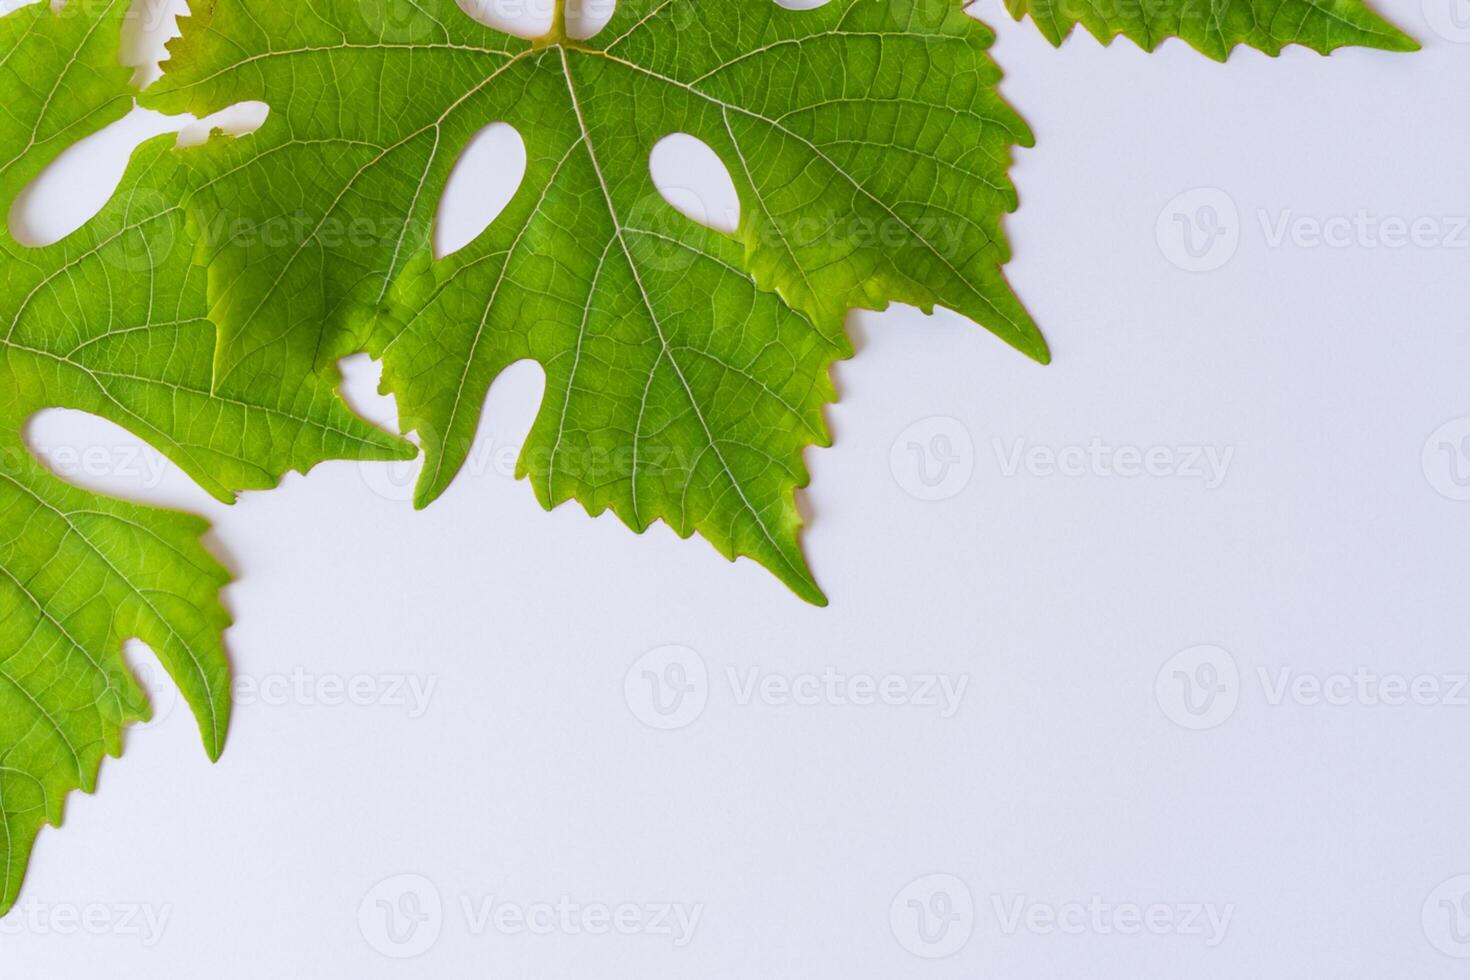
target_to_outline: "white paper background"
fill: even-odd
[[[0,924],[0,970],[13,977],[175,977],[1024,978],[1455,977],[1470,969],[1470,805],[1467,586],[1470,582],[1470,241],[1469,9],[1459,0],[1385,0],[1380,8],[1425,43],[1418,55],[1237,52],[1223,67],[1172,41],[1154,55],[1078,37],[1059,50],[985,0],[1007,94],[1039,136],[1018,158],[1012,280],[1052,342],[1056,364],[1038,368],[955,314],[854,314],[858,357],[837,367],[836,447],[812,452],[806,549],[832,607],[807,608],[762,570],[657,528],[641,538],[570,505],[547,515],[508,473],[540,398],[540,371],[518,365],[490,393],[476,456],[444,498],[422,514],[404,502],[411,471],[338,462],[223,508],[170,469],[154,477],[119,428],[85,417],[49,412],[32,426],[31,442],[82,483],[208,515],[213,548],[235,572],[229,647],[246,685],[224,760],[208,765],[185,706],[162,684],[159,720],[129,738],[126,759],[105,765],[99,795],[71,799],[65,830],[43,833],[18,910]],[[55,170],[19,216],[38,234],[63,231],[105,200],[133,137],[165,127],[140,116]],[[872,686],[915,697],[929,676],[949,682],[958,705],[852,705]],[[349,364],[353,401],[374,418],[392,418],[366,362]],[[460,218],[493,189],[506,158],[490,151]],[[1421,220],[1419,245],[1383,246],[1384,219]],[[1154,475],[1119,475],[1115,451],[1154,449]],[[795,681],[803,703],[743,687]],[[1189,461],[1210,452],[1229,463],[1209,481]],[[1312,244],[1311,223],[1331,220],[1339,245]],[[691,934],[661,904],[699,915]],[[1047,469],[1048,449],[1076,475]]]

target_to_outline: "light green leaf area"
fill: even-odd
[[[1105,44],[1122,35],[1150,52],[1167,39],[1176,36],[1213,59],[1224,61],[1235,47],[1243,44],[1275,56],[1287,45],[1302,45],[1324,54],[1349,45],[1393,51],[1417,51],[1419,44],[1372,10],[1363,0],[1006,0],[1006,6],[1017,21],[1028,15],[1046,38],[1058,46],[1079,24]]]
[[[199,543],[206,524],[197,518],[100,497],[59,480],[32,456],[21,437],[24,425],[37,410],[56,406],[96,413],[151,441],[218,498],[229,500],[236,490],[271,487],[284,472],[335,457],[387,458],[404,452],[397,441],[351,416],[329,384],[313,377],[265,380],[236,398],[210,393],[215,331],[207,316],[205,270],[197,265],[180,187],[183,155],[166,138],[148,145],[134,158],[117,195],[88,226],[48,248],[25,248],[0,227],[0,914],[14,901],[33,842],[44,823],[59,824],[68,791],[93,789],[102,757],[120,754],[124,725],[148,717],[149,705],[120,655],[125,639],[140,638],[154,650],[192,708],[211,758],[222,749],[230,710],[228,665],[220,635],[230,621],[218,598],[227,574]],[[118,42],[127,1],[52,9],[38,4],[0,19],[0,73],[0,200],[7,211],[18,194],[67,146],[125,114],[131,107],[130,72],[118,65]]]
[[[1000,221],[1017,203],[1007,172],[1012,146],[1032,142],[1026,126],[997,94],[990,31],[951,4],[835,0],[814,11],[788,11],[767,0],[696,4],[690,0],[621,0],[611,23],[589,42],[570,41],[561,29],[534,43],[477,24],[450,0],[304,3],[198,2],[149,102],[168,111],[211,112],[235,100],[264,100],[273,112],[258,134],[200,159],[200,210],[262,226],[297,221],[296,236],[213,236],[211,308],[223,332],[216,381],[224,392],[263,374],[332,376],[336,356],[362,346],[385,361],[384,388],[396,395],[404,431],[417,430],[427,456],[416,499],[423,506],[444,490],[466,456],[489,384],[510,363],[530,357],[546,369],[546,395],[518,466],[545,507],[575,498],[594,514],[610,509],[637,532],[662,519],[684,536],[698,531],[728,557],[752,556],[810,602],[825,602],[800,552],[794,490],[808,483],[803,448],[829,442],[821,410],[834,396],[829,367],[851,351],[842,320],[851,307],[881,309],[891,301],[956,309],[1043,362],[1047,347],[999,271],[1009,255]],[[430,239],[435,208],[457,156],[475,133],[493,120],[513,124],[528,148],[527,176],[505,212],[467,249],[435,262]],[[739,231],[724,235],[687,219],[662,200],[650,177],[649,156],[660,139],[682,131],[707,143],[728,167],[741,201]]]

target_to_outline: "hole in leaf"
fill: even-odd
[[[473,475],[513,476],[514,465],[545,402],[546,388],[546,374],[543,366],[533,359],[521,359],[510,364],[495,377],[486,394],[471,456],[466,460],[466,470]]]
[[[28,247],[42,247],[53,244],[80,228],[100,211],[117,190],[134,150],[147,139],[179,129],[180,120],[149,111],[136,109],[127,116],[80,140],[65,150],[20,192],[12,204],[8,217],[8,226],[13,239]]]
[[[195,120],[191,117],[176,117],[186,121],[179,133],[178,145],[186,148],[203,144],[216,129],[229,137],[240,137],[254,132],[263,126],[271,110],[265,102],[251,101],[229,106],[201,119]]]
[[[390,432],[397,432],[399,419],[396,397],[391,393],[382,393],[381,386],[383,365],[365,353],[358,353],[339,359],[338,366],[342,376],[339,393],[348,406],[361,417]],[[424,457],[420,454],[411,460],[386,462],[363,462],[358,464],[361,477],[375,495],[386,500],[405,503],[412,500]],[[418,445],[419,439],[417,433],[409,433],[408,439]]]
[[[524,487],[515,487],[513,483],[517,464],[535,421],[545,402],[546,375],[542,364],[530,359],[521,359],[510,364],[493,379],[485,395],[471,445],[451,487],[457,486],[465,493],[465,485],[473,482],[482,485],[471,491],[478,499],[484,492],[484,484],[491,483],[509,493],[526,491]]]
[[[773,0],[777,5],[789,10],[798,11],[812,10],[823,6],[831,0]]]
[[[146,721],[133,723],[127,730],[127,738],[132,739],[140,733],[163,725],[183,699],[179,689],[152,648],[140,640],[129,638],[123,643],[123,657],[135,682],[146,696],[152,712],[151,718]]]
[[[473,19],[490,27],[524,38],[539,38],[549,33],[553,22],[554,0],[457,0],[460,9]]]
[[[115,194],[135,150],[145,141],[166,133],[178,132],[181,147],[202,144],[214,129],[236,137],[257,130],[269,114],[269,107],[259,101],[233,105],[199,121],[188,115],[170,116],[140,109],[69,146],[19,193],[7,214],[10,236],[26,247],[44,247],[60,241],[94,218]]]
[[[67,483],[109,497],[165,508],[192,510],[208,505],[209,498],[185,473],[157,449],[119,425],[88,412],[72,409],[48,408],[34,414],[25,425],[23,435],[27,448],[46,469]]]
[[[589,39],[602,30],[611,20],[615,12],[616,0],[569,0],[567,10],[567,31],[570,37],[579,40]]]
[[[120,45],[120,64],[134,68],[133,84],[140,89],[157,80],[162,74],[160,63],[168,58],[166,47],[169,40],[180,35],[176,18],[189,14],[185,0],[134,0],[121,30]]]
[[[650,173],[656,187],[668,203],[691,220],[717,231],[732,234],[738,229],[740,214],[739,198],[728,170],[717,154],[703,141],[684,133],[675,133],[661,139],[653,149],[650,159]]]
[[[539,38],[548,34],[552,27],[554,16],[554,0],[456,0],[460,7],[468,16],[488,26],[525,38]],[[615,0],[567,0],[566,20],[567,32],[573,38],[584,41],[602,30],[611,19],[615,11]]]
[[[382,364],[365,353],[355,353],[339,359],[337,365],[342,377],[339,393],[348,406],[359,416],[387,431],[396,432],[398,414],[395,395],[381,393]]]
[[[455,164],[437,208],[434,225],[435,257],[442,258],[461,249],[479,237],[508,204],[521,184],[525,174],[527,161],[525,146],[520,134],[508,123],[494,122],[481,129],[467,144]]]

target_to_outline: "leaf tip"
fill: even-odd
[[[779,575],[785,583],[799,598],[812,605],[819,608],[826,608],[829,604],[829,600],[825,593],[820,587],[803,560],[798,566],[793,566],[794,575]]]

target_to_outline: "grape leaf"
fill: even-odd
[[[753,556],[809,601],[825,602],[800,552],[794,491],[808,482],[802,449],[829,443],[821,407],[834,397],[828,369],[851,352],[842,319],[851,307],[882,309],[891,301],[958,310],[1044,363],[1048,348],[999,271],[1009,254],[1000,221],[1017,203],[1007,172],[1012,146],[1032,143],[1027,127],[997,94],[991,32],[950,0],[834,0],[813,11],[790,11],[766,0],[697,5],[690,0],[621,0],[610,24],[588,42],[567,36],[561,2],[551,34],[529,42],[475,23],[450,0],[320,1],[301,7],[217,0],[198,5],[148,101],[161,110],[205,114],[242,98],[268,102],[273,116],[254,138],[202,159],[200,207],[227,228],[237,214],[264,225],[298,220],[302,232],[285,242],[212,236],[209,260],[221,341],[215,381],[222,391],[261,374],[334,376],[339,355],[363,348],[384,361],[384,392],[396,395],[403,431],[417,431],[427,456],[414,501],[424,507],[445,489],[467,456],[489,383],[510,363],[530,357],[546,369],[547,393],[517,467],[547,509],[575,498],[593,515],[610,509],[637,532],[662,519],[684,537],[698,530],[728,557]],[[527,175],[510,206],[471,246],[440,262],[430,253],[434,209],[457,157],[473,134],[490,121],[510,122],[527,142]],[[658,196],[647,165],[655,143],[676,131],[696,135],[726,163],[742,203],[738,232],[724,236],[684,218]],[[1389,44],[1394,33],[1354,0],[1241,2],[1267,26],[1238,36],[1269,49],[1283,41]],[[1185,10],[1171,24],[1212,53],[1251,18],[1230,8],[1200,34]],[[1328,29],[1309,11],[1348,10]]]
[[[1018,21],[1028,15],[1051,43],[1058,46],[1079,23],[1103,44],[1123,35],[1150,52],[1169,37],[1178,37],[1213,59],[1224,61],[1235,47],[1243,44],[1276,56],[1286,45],[1299,44],[1325,54],[1343,46],[1358,46],[1395,51],[1417,51],[1418,44],[1359,0],[1006,0],[1006,6]]]
[[[148,717],[150,706],[121,656],[125,639],[140,638],[153,649],[193,710],[211,759],[223,748],[230,711],[229,670],[220,635],[230,621],[218,598],[228,575],[199,542],[206,525],[198,518],[109,499],[68,485],[30,454],[21,433],[29,417],[48,406],[81,409],[112,420],[151,442],[221,500],[238,490],[272,487],[283,472],[337,457],[401,458],[406,447],[351,415],[328,383],[315,378],[265,379],[245,397],[224,398],[210,392],[215,331],[207,315],[204,269],[197,264],[179,189],[183,155],[166,138],[147,145],[130,164],[120,192],[88,226],[48,248],[28,248],[0,229],[0,566],[0,914],[13,904],[33,842],[44,823],[60,824],[65,796],[73,789],[93,790],[102,757],[121,754],[123,726]],[[33,5],[0,20],[0,87],[7,95],[0,118],[0,200],[11,202],[65,146],[127,113],[133,102],[128,71],[118,65],[118,38],[129,2],[115,0],[55,10]]]
[[[1009,255],[999,220],[1017,204],[1007,173],[1011,145],[1031,143],[1029,130],[995,92],[999,73],[986,54],[993,35],[954,6],[837,0],[815,11],[792,12],[767,1],[695,5],[685,0],[623,0],[607,29],[583,44],[561,33],[530,43],[476,23],[449,0],[392,0],[384,5],[200,3],[148,100],[155,108],[204,114],[241,99],[266,101],[273,113],[260,132],[200,161],[208,211],[266,221],[302,214],[310,231],[288,245],[220,240],[210,258],[221,337],[216,383],[228,391],[237,376],[331,374],[337,355],[361,346],[384,360],[385,389],[396,395],[405,431],[417,429],[427,456],[415,501],[422,506],[443,491],[465,458],[488,385],[511,362],[532,357],[547,371],[546,397],[518,466],[547,508],[575,497],[594,515],[610,508],[635,531],[661,518],[683,536],[698,530],[727,556],[753,556],[809,601],[825,602],[800,553],[794,490],[808,482],[801,450],[829,442],[821,407],[833,398],[829,365],[851,352],[842,321],[849,307],[883,308],[890,300],[960,310],[1043,362],[1046,344],[998,270]],[[490,121],[511,123],[527,141],[527,176],[511,205],[479,240],[442,262],[431,259],[433,209],[461,147]],[[689,221],[662,201],[649,175],[649,154],[660,138],[679,131],[699,137],[726,161],[743,203],[739,232],[726,236]],[[317,234],[352,224],[373,230],[363,236]]]
[[[415,503],[434,500],[464,461],[488,385],[509,363],[530,357],[547,371],[546,397],[518,466],[546,508],[575,498],[594,514],[610,509],[638,532],[661,519],[686,536],[698,531],[728,557],[754,557],[810,602],[826,602],[800,553],[794,491],[808,482],[802,450],[829,442],[821,410],[834,396],[828,370],[852,351],[842,323],[849,308],[881,309],[893,301],[959,310],[1035,360],[1048,360],[1046,344],[999,271],[1010,255],[1000,224],[1017,202],[1007,174],[1012,147],[1031,145],[1030,131],[998,95],[990,32],[949,0],[839,0],[799,13],[766,1],[622,0],[608,28],[587,42],[569,37],[560,1],[552,34],[529,42],[478,24],[447,0],[196,1],[162,83],[143,97],[156,108],[203,115],[248,98],[269,102],[272,116],[256,136],[181,152],[165,137],[138,150],[113,201],[81,231],[48,248],[26,248],[1,230],[0,445],[0,914],[10,906],[38,829],[60,821],[66,793],[93,788],[102,756],[120,752],[122,729],[149,709],[119,653],[122,640],[137,636],[154,647],[195,713],[210,756],[221,751],[229,712],[222,570],[200,544],[201,520],[87,493],[58,479],[27,452],[20,431],[36,410],[59,405],[108,417],[156,445],[217,498],[274,485],[282,473],[330,458],[404,459],[409,447],[354,417],[336,396],[336,358],[361,348],[384,360],[384,388],[398,397],[403,432],[417,431],[427,456]],[[67,145],[123,115],[134,97],[115,51],[128,0],[33,8],[0,18],[0,200],[11,201]],[[1071,0],[1007,0],[1057,43],[1079,22],[1104,41],[1122,33],[1148,49],[1174,34],[1221,60],[1240,42],[1274,54],[1286,43],[1413,48],[1413,43],[1355,0],[1237,0],[1067,7]],[[437,262],[429,245],[436,202],[463,147],[489,121],[512,123],[528,143],[527,178],[501,217],[466,249]],[[738,231],[726,236],[686,219],[663,202],[648,173],[652,147],[675,131],[696,135],[725,161],[742,203]]]

